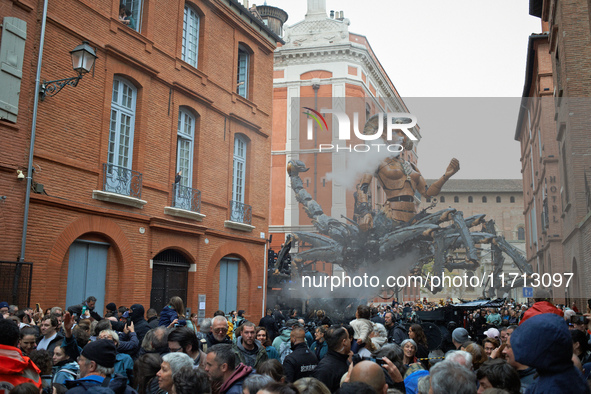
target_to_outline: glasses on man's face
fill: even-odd
[[[214,329],[211,331],[218,333],[222,333],[227,331],[227,329],[221,328],[216,328],[218,329]]]
[[[182,347],[175,348],[171,348],[169,347],[170,352],[180,352],[182,351]]]

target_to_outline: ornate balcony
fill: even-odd
[[[173,207],[199,213],[201,206],[201,193],[198,189],[194,189],[189,187],[183,186],[177,183],[173,183]]]
[[[93,191],[93,198],[98,200],[116,203],[142,208],[147,202],[141,199],[142,189],[142,174],[133,170],[111,164],[103,163],[103,187],[102,191],[96,190]]]
[[[225,227],[243,231],[252,231],[255,227],[251,225],[252,221],[252,206],[236,201],[230,200],[230,219],[225,222]]]
[[[164,213],[174,216],[197,220],[200,221],[206,216],[200,213],[201,203],[201,193],[198,189],[194,189],[189,187],[183,186],[175,182],[172,186],[172,191],[173,195],[172,200],[172,207],[164,207]]]

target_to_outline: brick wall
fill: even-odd
[[[253,320],[259,320],[262,306],[265,244],[259,233],[267,234],[269,207],[271,104],[273,53],[274,46],[221,1],[197,1],[193,2],[200,16],[199,62],[197,69],[181,60],[184,2],[165,3],[145,2],[141,32],[132,31],[117,20],[119,1],[67,1],[49,6],[42,74],[43,79],[57,79],[73,75],[69,51],[84,39],[97,49],[98,59],[93,73],[84,77],[76,88],[67,87],[58,95],[39,104],[34,162],[36,169],[34,181],[44,184],[47,195],[32,195],[26,260],[34,262],[34,282],[31,301],[48,305],[64,305],[67,286],[68,248],[74,240],[87,237],[109,243],[105,302],[129,305],[136,301],[149,305],[152,276],[149,260],[165,249],[176,249],[197,269],[189,275],[187,306],[197,309],[197,294],[207,294],[207,317],[218,309],[219,259],[229,255],[240,258],[239,272],[238,309],[244,309]],[[0,259],[15,260],[19,250],[23,211],[24,183],[16,181],[16,169],[26,167],[39,33],[36,21],[38,9],[25,7],[29,3],[0,0],[0,17],[16,16],[29,22],[19,122],[15,125],[0,122],[0,133],[4,142],[0,147],[0,185],[8,195],[0,216],[3,238]],[[122,76],[138,89],[133,146],[133,169],[143,174],[142,199],[148,202],[142,209],[92,199],[92,190],[102,190],[102,166],[107,160],[113,78]],[[202,222],[166,215],[163,208],[172,204],[172,185],[176,169],[178,116],[180,107],[189,109],[196,117],[192,186],[202,192],[201,214],[207,215]],[[245,203],[252,205],[252,231],[244,232],[225,227],[232,193],[232,175],[234,140],[236,133],[248,139]],[[235,94],[238,43],[250,48],[249,96],[245,99]]]

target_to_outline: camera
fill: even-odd
[[[575,315],[570,317],[570,323],[575,324],[588,324],[588,321],[586,317],[582,315]]]
[[[379,365],[385,365],[386,363],[385,361],[380,358],[368,357],[362,357],[357,354],[356,354],[352,356],[353,366],[362,361],[370,361],[378,364]]]

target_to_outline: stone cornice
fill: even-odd
[[[289,48],[281,47],[276,49],[274,59],[274,68],[277,69],[294,65],[304,65],[323,64],[334,62],[348,61],[361,66],[376,84],[378,89],[384,94],[379,96],[385,99],[394,99],[394,104],[401,109],[399,101],[396,93],[382,74],[379,66],[372,57],[366,47],[360,44],[349,42],[345,44],[325,46],[294,48]]]

